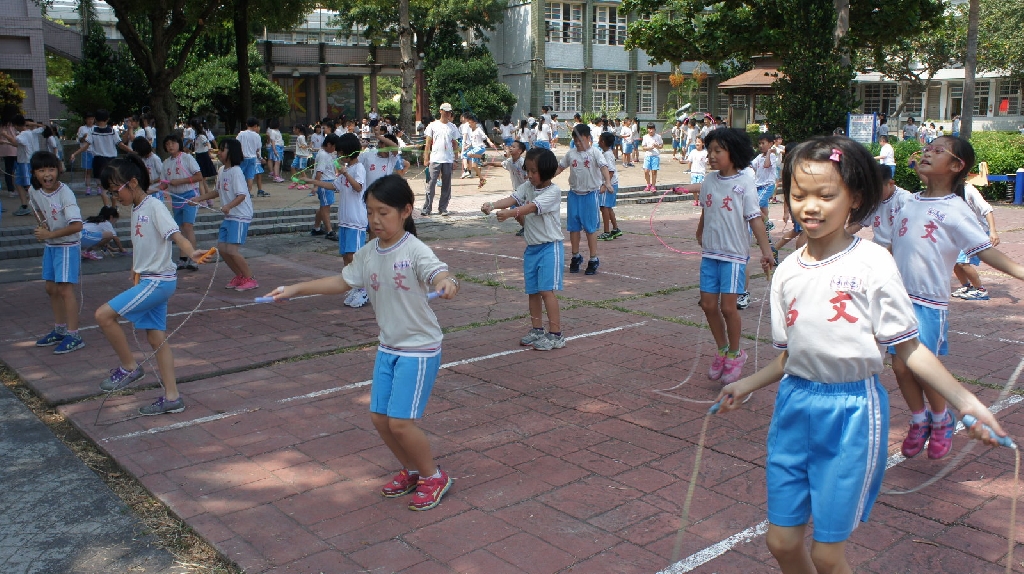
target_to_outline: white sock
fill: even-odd
[[[942,423],[946,421],[947,413],[945,410],[940,413],[934,413],[929,408],[928,413],[930,418],[933,423]]]
[[[912,413],[912,424],[925,424],[928,420],[927,412],[923,409],[918,412]]]
[[[440,478],[441,476],[441,472],[439,467],[438,467],[435,473],[432,475],[426,478],[434,479],[435,478]]]

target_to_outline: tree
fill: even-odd
[[[94,112],[99,109],[107,109],[115,121],[137,112],[145,105],[149,91],[144,77],[124,47],[117,54],[110,49],[101,26],[91,26],[85,38],[82,61],[74,65],[71,80],[60,86],[58,93],[68,110],[80,117],[87,112]]]
[[[973,103],[975,99],[975,81],[977,62],[979,15],[980,8],[978,0],[969,0],[968,17],[967,46],[964,62],[965,78],[963,93],[963,106],[961,122],[960,137],[970,140],[973,127]]]
[[[0,109],[6,108],[9,104],[17,107],[19,112],[23,112],[22,107],[26,94],[10,76],[0,70]]]
[[[484,51],[468,58],[455,58],[442,60],[432,69],[428,82],[428,87],[431,100],[435,102],[451,102],[456,112],[463,111],[472,112],[482,121],[486,119],[499,119],[511,113],[517,98],[506,85],[497,81],[497,66],[492,56],[488,52]]]
[[[1024,78],[1024,12],[1020,8],[1019,3],[999,0],[985,0],[979,3],[979,37],[984,37],[985,41],[978,54],[978,69],[988,71],[999,70],[1015,78]]]

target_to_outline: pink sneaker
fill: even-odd
[[[709,378],[713,380],[720,380],[725,364],[725,355],[717,351],[708,373]]]
[[[288,186],[288,189],[296,189],[298,185],[299,184],[293,183]]]
[[[931,433],[931,425],[929,421],[922,423],[911,423],[907,435],[902,444],[901,451],[905,457],[910,458],[920,453],[929,437]]]
[[[236,286],[236,290],[241,291],[245,291],[255,289],[259,287],[258,282],[254,278],[250,277],[251,278],[242,278],[241,282]]]
[[[229,283],[225,285],[225,289],[236,289],[241,283],[245,279],[241,276],[235,276]]]
[[[98,260],[103,259],[91,251],[82,251],[80,256],[84,259],[93,260]]]
[[[931,421],[930,430],[931,434],[927,449],[929,459],[940,459],[947,455],[950,451],[952,446],[952,437],[956,422],[947,409],[941,419]]]
[[[741,350],[739,355],[734,358],[730,358],[726,357],[724,361],[724,368],[720,380],[724,384],[729,384],[736,381],[741,377],[742,369],[747,358],[746,352]]]

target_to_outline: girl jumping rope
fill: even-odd
[[[379,345],[374,370],[370,401],[371,420],[384,442],[404,468],[380,490],[384,497],[397,497],[416,491],[408,507],[412,510],[426,510],[436,507],[453,482],[447,473],[436,466],[428,439],[414,421],[422,417],[440,365],[442,335],[438,322],[427,301],[428,292],[437,292],[441,298],[451,299],[458,293],[459,283],[431,250],[416,237],[412,215],[415,198],[411,189],[402,176],[390,175],[379,180],[364,193],[370,225],[375,237],[355,254],[353,264],[345,266],[340,275],[275,289],[268,295],[281,300],[314,293],[336,295],[357,288],[366,288],[380,328]]]
[[[767,439],[768,546],[784,574],[827,572],[845,574],[852,572],[845,554],[845,544],[858,522],[866,521],[881,485],[887,458],[889,408],[886,391],[877,378],[884,365],[878,345],[895,345],[898,358],[926,385],[948,399],[963,414],[971,414],[999,434],[1004,434],[988,409],[947,372],[919,338],[918,321],[893,259],[883,247],[852,236],[844,229],[849,221],[860,221],[874,210],[881,198],[881,180],[870,153],[860,144],[842,136],[818,137],[796,147],[787,156],[783,173],[783,191],[795,219],[803,225],[808,237],[807,245],[783,261],[771,283],[772,340],[782,353],[759,372],[724,387],[719,395],[722,413],[737,408],[749,393],[781,380]],[[968,432],[994,446],[997,442],[977,422]],[[805,547],[805,530],[811,517],[815,526],[810,551]]]

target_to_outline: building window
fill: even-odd
[[[890,115],[894,114],[896,109],[897,87],[895,84],[888,84],[874,83],[864,85],[863,108],[864,113],[876,113]]]
[[[545,105],[551,106],[552,111],[560,115],[564,114],[570,115],[580,110],[582,87],[582,72],[556,72],[546,71],[545,76]]]
[[[696,110],[691,111],[706,111],[710,110],[709,81],[705,78],[699,85],[697,95]]]
[[[990,82],[977,82],[975,88],[975,97],[973,111],[974,115],[979,116],[984,116],[988,114],[988,110],[990,98]]]
[[[639,94],[638,113],[654,113],[654,76],[650,74],[642,74],[637,77],[637,86]]]
[[[1006,116],[1009,115],[1020,115],[1021,85],[1018,80],[1000,80],[999,85],[999,103],[998,114]]]
[[[547,3],[545,7],[546,23],[546,41],[550,42],[573,43],[582,43],[583,19],[583,11],[586,5],[579,3]]]
[[[626,99],[626,74],[595,73],[594,78],[593,89],[592,112],[617,112],[625,109]]]
[[[0,71],[7,75],[23,90],[31,90],[33,87],[33,74],[32,70],[15,70],[5,69]]]
[[[903,112],[904,115],[912,117],[916,117],[921,115],[923,108],[923,102],[924,92],[913,93],[908,86],[904,91],[905,106]]]
[[[730,97],[727,92],[719,91],[716,98],[717,110],[713,115],[717,117],[728,118],[729,111]]]
[[[593,43],[599,45],[621,46],[625,44],[627,22],[626,15],[613,6],[595,6],[593,10]]]

